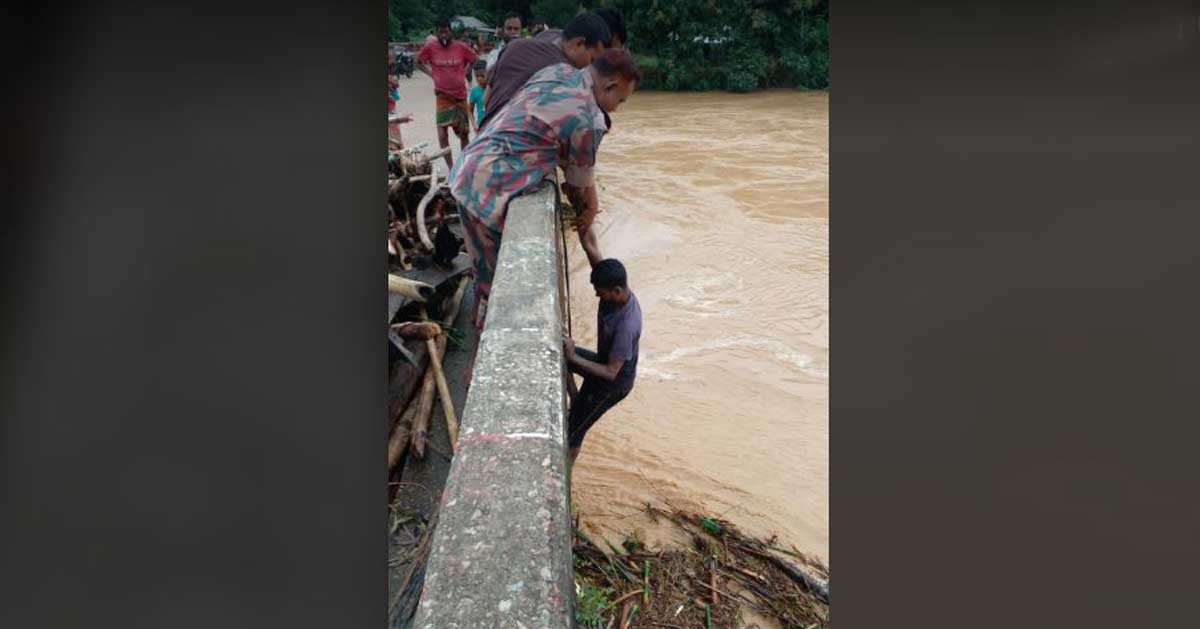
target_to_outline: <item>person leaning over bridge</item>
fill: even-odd
[[[479,126],[484,129],[537,72],[556,63],[567,63],[577,68],[587,67],[595,57],[604,51],[611,38],[611,32],[605,22],[593,13],[583,13],[572,18],[558,39],[527,38],[511,42],[488,72],[488,87],[484,94],[484,117]]]
[[[536,73],[499,116],[477,135],[453,166],[448,177],[449,188],[459,207],[466,243],[474,265],[476,305],[473,317],[477,333],[482,331],[509,202],[516,196],[536,189],[544,181],[554,177],[556,167],[565,172],[563,188],[576,209],[579,240],[592,266],[603,259],[592,225],[599,206],[592,173],[599,145],[607,129],[607,113],[615,111],[630,96],[641,77],[627,51],[610,49],[584,69],[578,70],[565,63],[552,65]]]
[[[604,20],[610,31],[611,37],[608,43],[608,48],[619,48],[624,46],[628,39],[624,17],[617,9],[610,7],[600,7],[591,12]],[[554,43],[563,36],[563,29],[552,29],[543,27],[539,32],[530,34],[539,40]]]
[[[633,387],[635,379],[640,337],[642,329],[642,315],[637,298],[629,289],[626,269],[617,259],[605,259],[596,264],[591,271],[591,282],[599,299],[597,315],[597,348],[596,352],[576,347],[573,338],[564,338],[564,352],[570,372],[582,375],[584,379],[579,391],[573,398],[568,417],[568,429],[569,461],[572,466],[578,456],[585,434],[606,412],[626,397]]]

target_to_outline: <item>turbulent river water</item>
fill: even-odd
[[[692,509],[728,519],[750,534],[769,535],[828,561],[828,417],[829,342],[828,255],[828,93],[784,90],[740,95],[721,93],[636,93],[613,115],[614,127],[600,148],[597,171],[602,212],[597,222],[602,252],[625,262],[644,315],[638,378],[633,392],[589,432],[573,478],[574,498],[584,529],[614,535],[637,529],[651,542],[668,531],[649,522],[639,510],[647,502]],[[570,247],[573,324],[579,344],[594,348],[596,300],[589,286],[586,260],[575,241]],[[406,143],[428,140],[435,146],[431,84],[420,75],[403,83],[400,110],[416,113],[415,123],[404,127]]]
[[[829,366],[828,217],[828,93],[784,90],[749,94],[636,93],[613,117],[614,127],[600,148],[597,171],[602,211],[598,223],[602,252],[625,262],[644,317],[638,378],[633,392],[588,433],[574,476],[574,499],[589,527],[612,533],[636,528],[653,538],[657,529],[637,512],[645,502],[664,502],[725,517],[748,532],[771,536],[828,560],[828,390]],[[572,249],[572,308],[576,337],[594,347],[596,300],[590,289],[586,261],[577,245]]]

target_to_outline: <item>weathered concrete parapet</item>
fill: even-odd
[[[574,601],[569,494],[565,476],[565,396],[562,366],[562,319],[559,308],[558,232],[555,216],[556,193],[549,183],[535,193],[514,200],[509,207],[482,338],[461,423],[458,445],[449,473],[427,567],[424,589],[413,626],[425,629],[508,627],[564,629],[573,625]]]

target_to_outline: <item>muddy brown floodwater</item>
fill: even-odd
[[[589,432],[574,477],[574,497],[586,527],[612,534],[640,528],[651,538],[657,529],[636,511],[646,502],[668,500],[675,506],[720,515],[753,534],[771,535],[828,561],[828,389],[829,367],[828,230],[828,93],[786,90],[740,95],[721,93],[636,93],[614,116],[613,130],[600,147],[597,172],[601,203],[599,242],[605,255],[624,260],[644,315],[638,378],[632,393]],[[573,320],[577,339],[594,348],[596,300],[589,286],[586,260],[576,242],[571,251]]]
[[[633,392],[589,432],[574,477],[574,500],[581,513],[583,529],[616,537],[637,529],[650,541],[670,537],[669,529],[652,524],[638,511],[645,502],[661,502],[725,517],[750,534],[779,536],[781,541],[829,561],[828,466],[829,291],[828,282],[828,93],[782,90],[740,95],[721,93],[636,93],[613,117],[615,126],[600,148],[597,171],[602,211],[597,223],[602,252],[625,262],[645,316],[638,378]],[[589,287],[586,259],[574,238],[570,247],[573,323],[580,344],[595,347],[595,298]],[[400,111],[413,112],[417,120],[403,128],[406,142],[435,141],[431,82],[421,74],[402,80]]]

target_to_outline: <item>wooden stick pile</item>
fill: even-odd
[[[397,477],[407,455],[423,458],[428,445],[428,431],[433,412],[435,397],[440,398],[452,450],[456,450],[458,423],[442,364],[453,323],[457,317],[470,279],[465,274],[458,279],[454,292],[441,300],[438,321],[429,320],[427,304],[422,304],[420,311],[421,320],[392,324],[392,329],[405,341],[418,341],[413,352],[416,365],[400,360],[396,368],[407,371],[397,376],[405,383],[388,412],[392,423],[387,452],[389,476]],[[389,533],[395,536],[403,524],[404,531],[410,538],[409,542],[393,545],[389,558],[389,571],[405,566],[396,586],[396,595],[389,603],[389,626],[407,626],[415,613],[424,580],[425,568],[438,516],[439,501],[433,491],[427,488],[431,507],[427,521],[411,524],[408,520],[421,519],[419,514],[401,516],[394,503],[390,505]],[[400,481],[391,485],[406,485]]]
[[[429,235],[429,227],[431,223],[440,225],[444,223],[450,209],[454,207],[454,200],[446,191],[438,174],[433,168],[433,162],[447,153],[449,148],[427,155],[422,152],[422,145],[400,151],[389,151],[388,166],[388,215],[387,248],[389,256],[398,268],[411,271],[413,259],[418,255],[428,253],[434,248]]]
[[[405,322],[392,326],[402,338],[424,340],[413,353],[417,366],[402,360],[398,368],[408,370],[405,388],[396,398],[396,403],[389,410],[393,425],[388,444],[388,471],[393,471],[409,447],[415,457],[424,458],[428,432],[435,396],[440,397],[453,451],[456,447],[458,424],[442,365],[448,339],[447,333],[458,313],[469,279],[464,275],[459,281],[455,291],[444,304],[441,322]]]
[[[607,543],[607,552],[576,528],[574,551],[576,583],[612,592],[612,600],[592,622],[591,627],[737,627],[741,607],[778,621],[783,628],[814,629],[829,626],[828,570],[820,561],[791,549],[782,549],[771,540],[758,540],[742,533],[728,522],[674,509],[666,510],[646,505],[650,517],[669,519],[693,539],[692,547],[649,552],[637,539],[626,540],[621,549]]]

